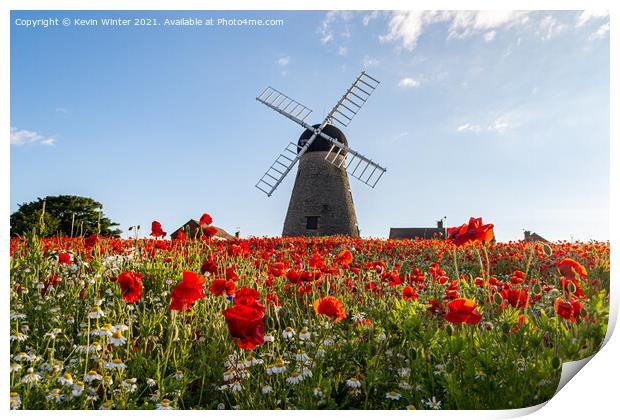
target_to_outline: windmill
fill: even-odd
[[[386,169],[348,146],[348,142],[343,132],[333,124],[347,127],[380,83],[363,70],[338,102],[320,124],[311,125],[305,121],[312,112],[309,108],[271,87],[267,87],[256,99],[263,104],[302,126],[305,130],[296,143],[290,142],[256,184],[258,189],[270,196],[299,161],[299,166],[283,229],[283,236],[307,236],[344,235],[359,237],[359,231],[348,176],[349,175],[374,188]]]

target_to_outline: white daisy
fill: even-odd
[[[61,402],[61,401],[63,397],[60,393],[60,389],[56,388],[51,390],[50,395],[49,393],[46,397],[47,401],[50,401],[58,403]]]
[[[115,346],[119,346],[124,345],[127,341],[127,339],[123,336],[121,331],[114,331],[111,337],[108,338],[109,342]]]
[[[295,330],[291,327],[286,327],[284,331],[282,333],[283,338],[287,340],[292,340],[295,334]]]
[[[393,390],[386,393],[385,396],[386,399],[394,400],[398,400],[401,398],[401,394]]]
[[[437,401],[435,396],[433,396],[432,399],[430,398],[425,401],[423,401],[429,408],[439,410],[437,409],[441,409],[441,401]]]
[[[102,311],[100,306],[96,305],[94,306],[93,306],[88,314],[88,318],[95,319],[97,319],[103,316],[104,314],[104,312]]]
[[[87,374],[84,375],[84,382],[91,382],[95,381],[100,380],[102,379],[102,375],[101,375],[94,370],[92,370],[87,373]]]
[[[71,374],[67,372],[63,375],[59,377],[58,376],[57,382],[61,384],[62,385],[71,386],[73,383],[73,379]]]
[[[308,329],[304,327],[300,332],[299,334],[299,338],[302,340],[306,340],[311,338],[311,334]]]
[[[171,410],[175,409],[170,405],[170,400],[166,399],[163,399],[161,402],[156,405],[157,408],[155,409],[160,410]]]
[[[40,374],[35,373],[33,368],[28,368],[27,373],[26,375],[22,377],[21,382],[21,383],[26,384],[38,382],[41,378]]]
[[[10,395],[10,409],[14,410],[19,409],[20,405],[21,405],[21,400],[19,394],[16,392],[11,392]]]
[[[286,382],[289,384],[295,385],[300,383],[303,379],[301,372],[295,371],[291,373],[291,376],[286,379]]]
[[[273,390],[273,389],[270,385],[266,385],[261,388],[262,395],[263,394],[267,394],[272,392]]]
[[[350,388],[361,388],[361,383],[358,377],[352,377],[346,381],[346,385]]]

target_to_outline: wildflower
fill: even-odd
[[[410,384],[405,381],[400,381],[398,385],[399,388],[404,390],[408,390],[412,389],[412,386]]]
[[[435,396],[433,396],[431,400],[431,398],[429,398],[425,401],[423,401],[427,406],[428,407],[432,409],[437,409],[435,410],[441,409],[441,401],[437,401]]]
[[[137,390],[137,384],[136,386],[137,378],[129,378],[124,380],[121,384],[121,387],[127,392],[133,392]]]
[[[142,295],[143,284],[141,280],[145,275],[137,273],[131,272],[122,272],[118,277],[117,281],[120,287],[123,299],[127,302],[136,302],[140,300]]]
[[[303,378],[310,377],[314,376],[313,375],[312,371],[308,368],[307,367],[303,367],[301,371],[301,374]]]
[[[19,364],[15,363],[10,365],[10,372],[16,372],[22,369],[22,366]]]
[[[121,359],[115,359],[113,360],[105,363],[104,366],[107,369],[115,369],[113,368],[123,369],[127,367],[122,361]]]
[[[419,297],[418,296],[417,292],[413,288],[409,286],[405,286],[403,289],[402,294],[404,300],[415,300]]]
[[[292,340],[295,333],[295,330],[291,327],[286,327],[284,331],[282,333],[283,338],[287,340]]]
[[[300,332],[299,334],[299,338],[302,340],[306,340],[311,338],[311,335],[308,329],[304,327]]]
[[[100,407],[99,410],[109,410],[113,408],[113,404],[111,400],[106,400],[108,401],[104,401]]]
[[[108,386],[112,385],[113,383],[113,378],[111,376],[107,375],[103,377],[102,383]]]
[[[386,399],[395,400],[399,400],[401,396],[401,394],[393,390],[386,393],[385,396]]]
[[[325,350],[323,346],[319,346],[315,354],[315,357],[319,358],[325,355]]]
[[[315,387],[313,390],[313,395],[318,398],[319,398],[323,397],[323,393],[321,389],[319,387]]]
[[[474,308],[478,305],[472,300],[461,298],[451,301],[448,305],[449,311],[445,318],[448,321],[456,324],[465,323],[474,325],[479,323],[482,317]]]
[[[98,371],[92,370],[85,374],[84,377],[84,381],[87,382],[91,382],[95,381],[100,380],[102,379],[102,375],[101,375],[96,372]]]
[[[264,341],[267,342],[274,342],[275,340],[275,338],[272,333],[266,333],[264,336]]]
[[[298,361],[303,361],[301,362],[308,360],[308,355],[303,351],[298,351],[295,355],[295,360]]]
[[[127,341],[127,339],[123,336],[121,332],[117,330],[113,332],[111,337],[108,338],[109,342],[115,346],[119,346],[124,345]]]
[[[46,397],[47,401],[50,401],[58,403],[62,400],[63,397],[62,396],[60,393],[60,389],[56,388],[51,390],[50,395],[49,393]]]
[[[567,279],[571,281],[576,281],[576,276],[579,276],[581,278],[587,276],[587,271],[581,264],[574,260],[569,258],[564,258],[566,259],[561,260],[557,265],[558,272]]]
[[[286,379],[286,381],[288,384],[295,385],[300,383],[303,379],[301,372],[295,371],[293,372],[292,372],[291,376]]]
[[[355,376],[357,377],[353,377],[347,380],[345,384],[350,388],[361,388],[361,383],[359,379],[359,377]]]
[[[261,393],[264,394],[272,393],[273,389],[270,385],[266,385],[261,388]]]
[[[88,318],[93,319],[97,319],[103,316],[105,314],[104,313],[98,305],[94,305],[96,306],[93,306],[88,314]]]
[[[62,375],[63,376],[58,377],[57,382],[64,386],[70,386],[73,384],[73,380],[72,375],[68,372]]]
[[[410,375],[411,371],[411,369],[407,367],[402,367],[404,368],[399,368],[397,372],[400,377],[406,377]]]
[[[351,320],[355,322],[362,322],[366,320],[364,312],[357,312],[351,316]]]
[[[27,373],[26,375],[22,377],[21,382],[22,384],[26,384],[38,382],[41,378],[40,374],[35,373],[33,368],[28,368]]]
[[[58,256],[58,264],[63,264],[68,265],[72,264],[72,258],[70,254],[68,253],[61,252]]]
[[[167,233],[163,231],[162,228],[161,224],[157,221],[153,221],[152,224],[152,231],[150,235],[156,238],[159,237],[165,237]]]
[[[159,410],[170,410],[174,409],[170,404],[170,400],[166,399],[163,399],[161,402],[156,405],[156,409]]]
[[[205,213],[200,217],[199,224],[200,226],[207,225],[211,225],[212,223],[212,218],[209,214]]]
[[[459,246],[471,243],[490,242],[494,239],[493,224],[489,224],[483,225],[482,218],[475,218],[471,217],[468,224],[464,224],[459,227],[447,228],[447,239],[452,240],[455,245]]]
[[[150,387],[152,387],[156,386],[156,382],[155,380],[151,378],[147,378],[146,380],[146,384]]]
[[[576,322],[576,320],[581,314],[582,305],[579,301],[571,299],[571,300],[567,302],[557,298],[554,305],[554,309],[559,316],[571,322]]]
[[[11,392],[10,395],[10,409],[15,410],[19,409],[21,405],[21,400],[19,394],[16,392]]]
[[[179,380],[183,378],[184,376],[183,372],[179,370],[178,369],[173,377],[175,377],[173,378]]]
[[[223,311],[229,332],[241,349],[252,349],[257,345],[264,343],[264,307],[257,301],[252,303],[252,306],[241,304],[237,301],[235,305]]]
[[[224,410],[225,408],[225,404],[222,402],[220,402],[217,407],[218,410]]]
[[[81,396],[84,390],[84,382],[80,381],[78,381],[74,383],[72,389],[72,395],[73,397],[77,397]]]
[[[332,296],[329,296],[317,299],[314,303],[314,309],[316,314],[320,314],[328,316],[330,319],[334,319],[337,323],[338,322],[346,317],[346,312],[343,305],[341,301],[336,298]]]
[[[20,332],[16,332],[16,334],[10,336],[10,341],[12,342],[14,341],[21,342],[25,341],[28,337],[28,336]]]
[[[183,278],[173,290],[170,296],[171,297],[170,308],[172,310],[189,310],[197,300],[207,297],[203,290],[204,288],[205,278],[202,276],[187,270],[183,272]]]

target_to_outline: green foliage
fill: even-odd
[[[96,233],[106,236],[118,237],[122,231],[113,228],[119,225],[103,215],[101,203],[86,197],[66,195],[59,196],[48,196],[43,199],[39,198],[35,201],[20,205],[18,210],[11,215],[10,220],[11,236],[20,236],[32,232],[34,228],[40,237],[60,236],[87,236]]]

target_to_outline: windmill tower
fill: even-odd
[[[349,147],[348,141],[344,134],[335,124],[346,128],[379,84],[377,80],[362,71],[332,110],[327,114],[322,123],[311,125],[305,121],[312,111],[305,106],[271,87],[266,88],[256,99],[270,108],[285,116],[305,129],[297,142],[288,144],[284,150],[256,184],[257,188],[270,196],[295,165],[300,162],[283,229],[283,236],[312,236],[343,235],[359,237],[359,230],[348,177],[349,175],[374,188],[386,169]]]

